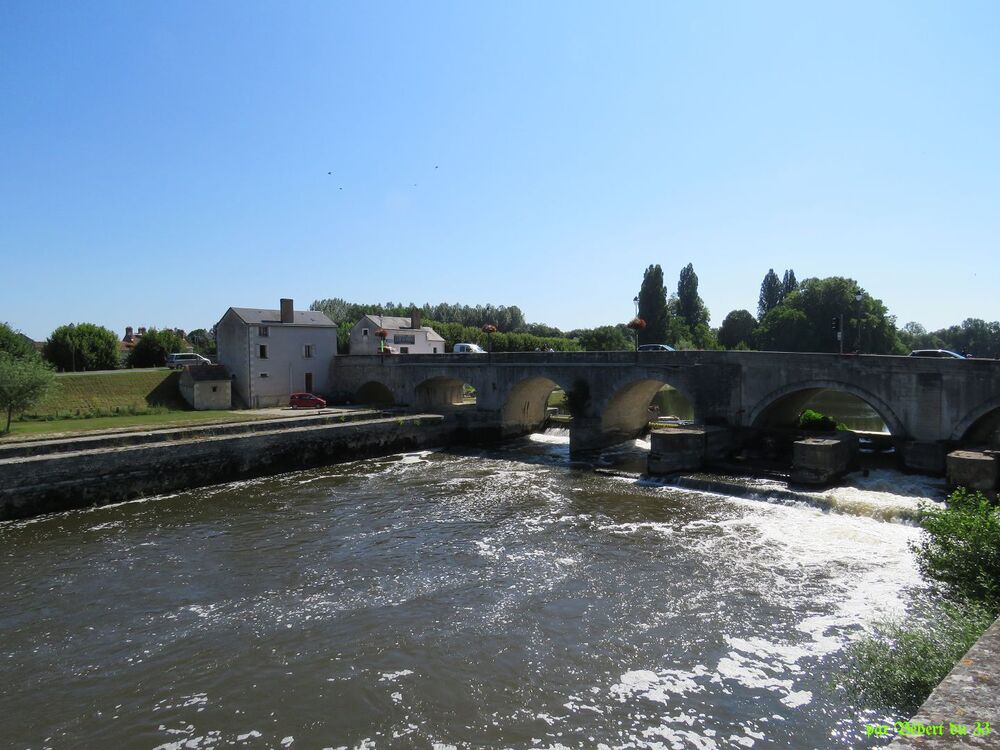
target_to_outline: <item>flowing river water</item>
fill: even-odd
[[[706,493],[570,467],[567,435],[556,431],[488,452],[423,452],[362,461],[0,525],[0,735],[11,748],[585,748],[828,748],[874,746],[864,735],[865,722],[900,718],[861,711],[833,683],[845,664],[844,647],[877,619],[905,613],[925,594],[908,547],[919,531],[901,520],[923,496],[941,498],[942,486],[883,471],[803,501],[773,500],[768,482],[746,482],[740,496]],[[640,460],[646,445],[638,441],[605,456],[613,466]]]

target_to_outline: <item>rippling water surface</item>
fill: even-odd
[[[97,748],[592,748],[816,748],[869,746],[862,729],[873,716],[859,712],[829,685],[843,664],[843,646],[875,618],[902,611],[921,588],[907,544],[918,531],[864,514],[865,502],[908,505],[936,491],[887,474],[846,490],[847,506],[768,503],[765,483],[748,499],[701,493],[568,468],[567,438],[544,434],[497,453],[411,453],[0,526],[0,666],[0,732],[10,747]]]

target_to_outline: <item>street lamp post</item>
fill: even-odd
[[[856,349],[857,353],[861,354],[862,323],[861,310],[861,304],[863,297],[862,291],[858,291],[855,295],[855,300],[858,306],[857,313],[857,340]]]

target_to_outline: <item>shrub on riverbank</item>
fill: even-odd
[[[844,687],[864,704],[875,707],[891,707],[911,716],[992,622],[995,613],[981,605],[968,602],[960,605],[948,603],[938,605],[931,611],[927,620],[916,626],[892,622],[877,623],[874,634],[865,637],[850,647],[851,668],[844,674]]]
[[[911,547],[917,558],[918,567],[940,598],[925,621],[908,625],[892,622],[877,623],[873,634],[863,638],[849,648],[850,666],[841,682],[860,702],[873,707],[891,707],[911,715],[990,625],[1000,612],[1000,510],[981,493],[959,489],[951,494],[945,507],[922,506],[919,522],[924,531],[922,539]]]
[[[1000,611],[1000,510],[982,493],[960,488],[951,494],[946,508],[926,507],[921,510],[920,524],[926,532],[920,543],[914,547],[920,572],[927,578],[938,583],[946,595],[954,599],[966,599],[981,602],[995,611]]]

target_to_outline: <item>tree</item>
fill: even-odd
[[[782,282],[775,273],[773,269],[769,269],[761,284],[758,305],[758,319],[762,321],[768,312],[769,312],[782,302]]]
[[[680,271],[677,289],[677,295],[676,312],[693,333],[700,325],[707,325],[709,318],[709,313],[698,293],[698,278],[693,268],[693,264],[690,263]]]
[[[30,339],[14,329],[6,323],[0,323],[0,352],[5,352],[18,359],[36,358],[38,356]]]
[[[936,349],[949,348],[947,344],[935,333],[929,333],[922,324],[914,322],[908,322],[899,332],[899,337],[906,347],[912,350],[921,349]]]
[[[120,363],[120,345],[117,335],[109,329],[90,323],[64,325],[56,328],[46,342],[43,353],[45,359],[61,371],[84,371],[116,369]]]
[[[21,412],[41,400],[54,385],[55,377],[50,368],[37,357],[17,358],[6,352],[0,352],[0,408],[6,412],[6,423],[3,433],[9,433],[13,412]]]
[[[734,310],[727,315],[719,329],[718,338],[719,343],[728,349],[736,349],[741,343],[747,348],[751,346],[754,332],[758,322],[748,310]]]
[[[646,321],[646,327],[639,332],[638,340],[640,344],[649,343],[666,343],[668,339],[669,314],[667,306],[666,289],[663,283],[663,273],[659,264],[649,266],[644,273],[642,284],[639,292],[638,317]]]
[[[808,318],[802,311],[784,306],[774,308],[763,317],[757,332],[758,347],[763,350],[776,351],[816,351],[816,348],[809,349],[815,337]]]
[[[952,326],[934,333],[945,343],[944,347],[961,353],[965,352],[977,357],[1000,358],[1000,322],[995,321],[989,323],[981,319],[974,319],[970,318],[963,321],[960,326]]]
[[[794,271],[791,269],[787,269],[784,274],[782,282],[781,299],[784,300],[788,295],[797,290],[798,286]]]
[[[217,353],[217,349],[215,335],[215,325],[210,332],[205,329],[196,329],[192,331],[187,335],[187,339],[196,352],[205,356],[212,356]]]
[[[175,332],[168,330],[158,330],[154,328],[147,331],[132,350],[129,359],[129,366],[134,367],[161,367],[165,365],[167,354],[183,351],[184,342]]]
[[[620,325],[616,326],[607,325],[591,329],[586,329],[572,332],[584,350],[589,351],[629,351],[634,348],[631,332],[624,326]]]
[[[832,324],[833,319],[845,315],[844,334],[849,348],[854,348],[860,340],[860,350],[867,353],[886,354],[901,354],[907,351],[896,330],[894,317],[889,315],[883,303],[862,290],[852,278],[829,277],[824,279],[811,278],[803,281],[795,292],[764,316],[757,331],[758,345],[762,350],[836,352],[839,347]],[[861,294],[860,302],[855,299],[857,293]]]

